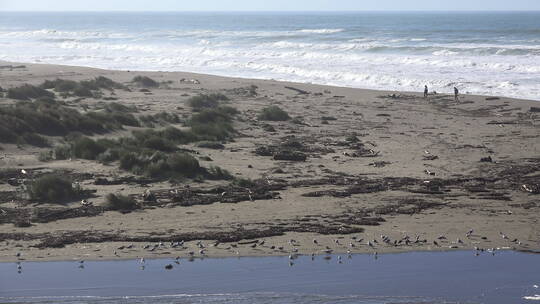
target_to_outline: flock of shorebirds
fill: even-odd
[[[321,245],[322,242],[316,239],[311,240],[314,246],[318,249],[310,254],[312,261],[318,255],[323,255],[324,260],[331,260],[333,252],[346,252],[347,257],[350,259],[354,251],[362,246],[367,247],[372,253],[375,258],[378,258],[377,248],[389,247],[412,246],[416,245],[421,246],[432,245],[436,248],[444,249],[445,248],[452,249],[467,248],[466,241],[470,246],[474,243],[480,243],[480,240],[487,240],[486,236],[473,235],[474,231],[472,229],[466,232],[463,240],[458,238],[454,241],[450,241],[445,235],[441,234],[430,242],[426,239],[417,234],[413,237],[406,235],[400,238],[392,239],[386,235],[380,235],[380,239],[366,239],[355,236],[351,236],[347,241],[343,236],[341,239],[336,238],[332,240],[334,249],[327,245]],[[202,240],[195,243],[197,250],[192,250],[184,241],[174,242],[147,244],[141,247],[150,254],[162,250],[172,249],[179,250],[189,250],[184,257],[191,261],[197,258],[204,258],[208,256],[207,254],[215,249],[226,250],[231,253],[240,256],[239,246],[252,249],[261,248],[268,249],[283,255],[288,254],[289,265],[293,267],[295,259],[306,253],[301,254],[301,244],[296,240],[290,239],[285,246],[268,245],[265,240],[257,240],[225,244],[218,242],[204,244]],[[526,247],[527,246],[517,239],[510,239],[506,234],[499,232],[500,237],[507,242],[508,246],[502,247],[483,248],[476,246],[474,248],[474,255],[477,256],[483,252],[487,252],[494,255],[497,250],[516,248],[516,246]],[[124,246],[120,246],[113,251],[114,257],[121,257],[122,250],[136,249],[136,245],[131,244]],[[15,255],[19,260],[17,263],[17,269],[20,274],[22,271],[21,261],[23,255],[19,252]],[[146,261],[144,257],[138,258],[140,266],[144,271]],[[77,262],[79,268],[84,268],[84,259]],[[174,263],[180,264],[181,256],[177,256],[174,260]],[[343,263],[342,257],[338,255],[336,260],[339,264]],[[172,263],[164,267],[168,270],[173,269]]]

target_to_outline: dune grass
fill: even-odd
[[[273,105],[275,106],[271,106],[264,108],[258,116],[259,121],[260,120],[271,121],[286,121],[290,119],[290,117],[287,112],[286,112],[277,106]]]
[[[125,89],[125,86],[110,79],[106,77],[100,76],[93,79],[80,81],[78,83],[77,81],[61,79],[49,80],[44,81],[40,86],[40,88],[45,89],[52,89],[59,93],[63,93],[64,96],[93,97],[100,97],[101,95],[100,89],[112,90],[117,89]]]
[[[198,110],[212,108],[216,108],[220,105],[220,101],[227,101],[230,99],[223,94],[219,93],[214,93],[212,94],[201,94],[192,97],[188,99],[187,104],[194,109]]]
[[[49,174],[38,178],[32,182],[28,188],[28,193],[31,200],[40,203],[64,203],[67,201],[77,198],[80,194],[80,189],[74,188],[71,182],[60,176],[53,174]]]
[[[113,194],[111,193],[106,196],[105,201],[104,208],[108,210],[120,211],[123,212],[132,211],[141,207],[137,203],[132,197],[126,196],[119,194]]]
[[[29,84],[25,84],[18,87],[8,88],[6,97],[8,98],[20,100],[28,100],[43,97],[55,98],[54,93],[53,93],[42,88],[38,87]]]
[[[149,128],[153,128],[157,125],[162,126],[170,124],[177,124],[182,122],[182,121],[178,115],[174,113],[162,112],[152,115],[143,115],[139,116],[139,119],[142,125]]]
[[[138,75],[140,76],[135,76],[132,80],[132,82],[139,86],[147,88],[155,88],[159,87],[159,83],[152,79],[152,78],[146,76],[142,76]]]
[[[89,112],[84,114],[72,108],[66,106],[61,102],[46,98],[41,98],[33,102],[21,101],[13,105],[5,106],[0,107],[0,143],[24,143],[37,146],[45,146],[49,143],[41,136],[65,136],[71,132],[79,132],[86,135],[101,134],[114,130],[122,129],[125,126],[140,126],[139,122],[131,113],[115,112]]]

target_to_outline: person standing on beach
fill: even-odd
[[[454,87],[454,91],[455,99],[456,102],[459,102],[459,91],[457,87]]]
[[[428,87],[429,86],[425,85],[424,92],[424,98],[427,98],[428,96]]]

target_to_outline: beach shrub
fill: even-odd
[[[70,158],[71,156],[71,149],[69,145],[62,145],[54,148],[53,153],[53,155],[55,160],[65,160]]]
[[[197,143],[196,147],[211,149],[221,150],[225,148],[226,147],[222,144],[218,142],[212,141],[204,141]]]
[[[132,82],[139,86],[153,88],[159,87],[159,83],[152,79],[146,76],[135,76],[132,80]]]
[[[26,143],[38,146],[47,146],[47,142],[41,137],[36,135],[59,136],[64,136],[72,132],[79,132],[88,135],[105,133],[109,131],[120,129],[124,126],[132,126],[136,127],[141,126],[139,122],[131,113],[118,112],[113,110],[101,112],[91,112],[83,114],[74,109],[65,106],[49,97],[36,99],[34,102],[22,101],[18,102],[14,105],[0,106],[0,142],[11,143]]]
[[[56,79],[54,80],[45,80],[40,86],[41,88],[46,89],[53,89],[58,92],[67,92],[72,91],[78,87],[79,85],[76,81],[70,80]]]
[[[271,106],[264,108],[258,116],[259,121],[260,120],[273,121],[285,121],[290,119],[290,116],[283,110],[277,106],[273,105],[275,106]]]
[[[189,123],[192,132],[199,137],[200,140],[217,141],[222,141],[231,137],[234,132],[234,129],[232,125],[232,117],[226,112],[219,108],[214,109],[206,109],[197,114],[193,115]]]
[[[108,102],[110,103],[106,103],[104,107],[105,111],[109,112],[110,113],[130,113],[137,112],[137,111],[136,107],[132,106],[127,106],[117,102]]]
[[[139,208],[139,206],[135,200],[131,197],[119,194],[115,194],[109,193],[106,197],[104,208],[108,210],[121,211],[125,212],[126,211],[131,211]]]
[[[173,175],[179,175],[185,177],[193,177],[197,175],[201,172],[201,168],[198,160],[189,154],[185,153],[176,153],[169,156],[166,161],[171,171],[173,171]]]
[[[17,142],[18,138],[18,134],[9,129],[1,124],[1,121],[0,123],[0,142],[7,143],[13,143]],[[0,117],[1,119],[1,114]]]
[[[9,98],[21,100],[26,100],[33,99],[41,97],[47,97],[54,98],[54,93],[48,91],[39,87],[34,86],[29,84],[25,84],[18,87],[8,89],[7,93],[7,97]]]
[[[102,76],[100,76],[90,80],[84,80],[79,82],[71,80],[60,79],[58,78],[54,80],[45,80],[40,86],[40,88],[45,89],[53,89],[57,92],[61,93],[65,97],[72,95],[80,97],[97,97],[101,96],[100,90],[103,89],[111,90],[116,89],[123,89],[126,87],[110,79]]]
[[[91,80],[83,81],[80,82],[82,86],[86,87],[90,89],[105,89],[109,90],[118,89],[127,89],[125,88],[127,87],[120,83],[114,81],[106,77],[102,76],[99,76]]]
[[[38,147],[46,147],[50,146],[49,141],[44,137],[38,134],[34,133],[24,133],[18,138],[20,138],[22,142],[20,143],[25,144],[26,144]]]
[[[177,114],[173,113],[163,112],[161,112],[154,115],[142,115],[138,118],[143,126],[154,128],[156,124],[162,125],[171,124],[176,124],[181,122],[180,118]]]
[[[239,187],[246,188],[253,188],[257,185],[256,182],[250,179],[244,178],[236,178],[232,181],[232,185]]]
[[[48,162],[53,160],[54,158],[53,151],[41,151],[38,156],[38,160],[41,162]]]
[[[213,94],[200,94],[196,96],[189,98],[187,102],[189,106],[195,109],[210,108],[215,108],[219,106],[219,102],[222,101],[228,101],[229,99],[228,97],[223,94],[219,93],[215,93]]]
[[[80,97],[90,97],[88,98],[94,97],[94,96],[93,92],[89,89],[85,87],[78,87],[74,89],[73,92],[74,95]]]
[[[356,143],[360,142],[360,140],[354,132],[353,134],[351,134],[347,136],[346,136],[345,140],[348,142],[352,143]]]
[[[48,174],[50,175],[45,175],[33,181],[28,188],[28,193],[31,200],[43,203],[62,203],[77,197],[79,189],[74,189],[71,182],[64,178],[54,174]]]
[[[232,174],[227,170],[219,167],[217,166],[210,166],[207,170],[207,172],[206,176],[208,179],[217,180],[230,180],[234,178]]]
[[[104,152],[107,149],[104,145],[97,142],[90,138],[86,137],[82,137],[75,140],[71,143],[71,155],[76,158],[86,159],[89,160],[93,160],[97,159],[98,155]]]

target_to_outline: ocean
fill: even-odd
[[[375,89],[415,91],[423,91],[424,84],[438,92],[451,92],[455,85],[463,92],[540,100],[540,12],[343,12],[321,13],[136,13],[125,12],[91,13],[44,13],[0,12],[0,60],[33,63],[45,63],[75,65],[111,69],[161,71],[184,71],[250,78],[270,79]]]
[[[230,303],[293,304],[456,304],[534,304],[540,302],[540,264],[538,255],[508,251],[476,255],[471,251],[454,251],[450,252],[419,252],[374,255],[364,254],[341,257],[341,264],[337,255],[326,256],[332,258],[300,256],[290,266],[288,257],[256,257],[188,260],[182,257],[177,265],[172,259],[146,260],[144,264],[136,260],[114,261],[85,261],[81,269],[79,261],[53,262],[22,262],[20,274],[15,263],[0,263],[0,303],[35,304],[53,303],[72,304],[90,303],[95,304],[151,303],[184,304],[207,303],[226,304]],[[165,270],[167,264],[173,265],[173,269]]]

